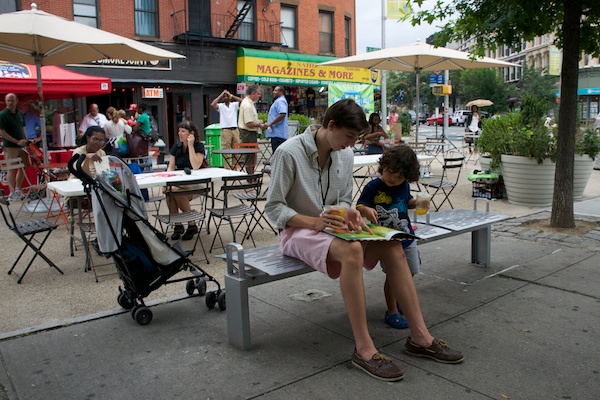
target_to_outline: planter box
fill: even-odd
[[[509,203],[544,207],[552,204],[552,200],[554,185],[555,163],[548,160],[539,165],[537,161],[521,156],[517,156],[501,155],[502,175],[504,179],[505,190]]]
[[[587,155],[575,155],[574,166],[574,180],[573,195],[574,199],[581,199],[586,186],[592,171],[594,167],[594,161]]]

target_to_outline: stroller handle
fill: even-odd
[[[85,154],[75,154],[68,162],[68,168],[71,174],[82,180],[85,183],[92,184],[94,181],[92,177],[90,176],[83,170],[82,165],[83,161],[87,158]]]

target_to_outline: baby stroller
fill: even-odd
[[[184,251],[179,241],[172,245],[168,243],[167,237],[153,227],[147,219],[145,203],[134,175],[125,162],[118,157],[108,156],[106,162],[96,163],[96,179],[91,178],[81,167],[87,155],[76,155],[67,163],[71,173],[82,181],[85,190],[91,200],[99,250],[107,257],[112,257],[123,285],[119,290],[117,301],[124,309],[131,309],[132,318],[143,326],[152,321],[152,312],[144,303],[143,299],[163,284],[186,281],[186,291],[191,297],[196,289],[201,296],[206,294],[206,305],[210,310],[218,303],[221,310],[225,309],[225,293],[218,282],[188,258],[193,251]],[[188,277],[168,280],[183,270],[189,270],[192,275]],[[214,282],[217,290],[207,293],[207,282]]]

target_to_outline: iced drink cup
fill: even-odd
[[[421,192],[417,194],[416,201],[416,214],[419,215],[425,215],[427,212],[430,200],[431,200],[431,195],[425,192]]]

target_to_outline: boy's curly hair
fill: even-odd
[[[414,182],[418,181],[420,174],[420,164],[414,151],[406,145],[400,145],[388,149],[384,153],[379,162],[378,172],[381,174],[386,167],[391,173],[401,173],[408,182]]]

